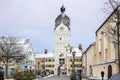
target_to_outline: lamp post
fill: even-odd
[[[46,56],[48,52],[46,48],[44,51],[45,56],[44,57],[44,77],[46,74],[46,62],[45,64],[46,60]]]
[[[32,68],[30,65],[30,72]]]
[[[46,74],[46,68],[45,67],[46,67],[45,63],[46,59],[44,58],[44,77]]]
[[[68,70],[67,63],[67,55],[69,52],[67,51],[70,51],[70,47],[71,47],[69,43],[66,47],[65,45],[66,53],[66,74],[68,74]]]
[[[76,52],[74,50],[72,53],[73,57],[72,62],[72,67],[73,71],[72,69],[73,73],[72,71],[73,77],[74,80],[75,67],[75,56]]]
[[[39,66],[40,62],[37,62],[38,66],[38,71],[37,72],[39,76]]]

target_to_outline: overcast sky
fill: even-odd
[[[105,14],[102,10],[103,7],[106,0],[63,0],[65,1],[59,0],[0,0],[0,36],[5,36],[24,37],[28,37],[31,43],[32,43],[33,51],[36,52],[42,52],[45,50],[43,49],[48,49],[49,53],[53,51],[54,43],[54,30],[55,20],[57,16],[61,13],[60,10],[60,9],[63,3],[66,9],[65,14],[68,15],[71,21],[70,23],[71,33],[71,42],[72,46],[76,47],[80,44],[82,44],[84,52],[88,46],[95,41],[95,32],[105,20]]]

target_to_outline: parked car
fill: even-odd
[[[82,80],[82,77],[80,73],[79,72],[75,72],[75,73],[71,75],[71,80]]]

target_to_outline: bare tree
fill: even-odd
[[[120,4],[120,0],[108,0],[108,1],[103,4],[105,4],[103,10],[105,13],[110,14],[111,14],[111,12],[115,10]]]
[[[107,0],[109,1],[105,3],[106,8],[105,6],[104,10],[105,12],[109,14],[110,14],[110,16],[108,20],[109,27],[108,27],[105,29],[103,30],[107,31],[113,40],[115,44],[116,45],[117,45],[118,60],[118,62],[119,66],[118,64],[119,70],[119,74],[120,72],[120,38],[119,40],[120,36],[120,27],[119,29],[120,23],[120,0]]]
[[[120,0],[107,0],[109,1],[105,2],[105,8],[104,6],[103,11],[109,15],[110,15],[108,21],[107,21],[109,25],[111,25],[111,26],[109,27],[111,27],[110,30],[108,30],[108,28],[104,30],[108,31],[110,32],[109,33],[113,36],[114,34],[114,36],[118,34],[116,34],[117,32],[117,26],[119,22],[120,16],[119,18],[120,14]],[[110,24],[113,23],[115,24],[113,25]]]
[[[6,78],[8,75],[8,71],[9,63],[15,62],[18,63],[24,59],[25,59],[25,54],[21,53],[23,52],[23,48],[22,47],[18,42],[18,40],[14,37],[4,37],[0,38],[0,58],[2,62],[3,62],[6,69]]]

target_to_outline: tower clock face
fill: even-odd
[[[61,28],[60,26],[60,30],[64,30],[64,29],[63,25]]]

